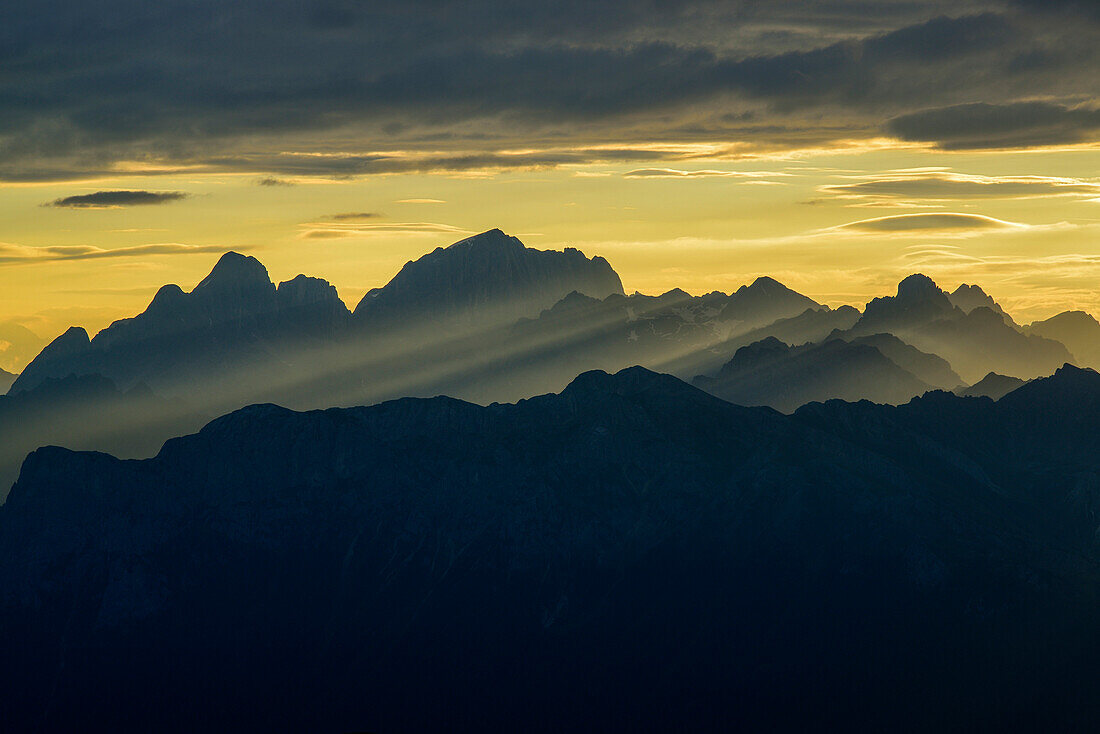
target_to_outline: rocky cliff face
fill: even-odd
[[[560,394],[485,408],[449,399],[401,400],[367,408],[296,413],[265,404],[234,412],[140,462],[50,448],[33,453],[0,516],[0,704],[11,727],[191,730],[205,722],[229,728],[366,730],[555,731],[581,720],[596,728],[726,730],[737,727],[866,726],[920,731],[967,718],[1002,727],[1039,717],[1059,727],[1085,723],[1096,713],[1098,581],[1095,514],[1100,408],[1100,376],[1068,368],[996,402],[934,393],[901,407],[833,402],[808,406],[793,416],[729,405],[668,377],[641,370],[583,374]]]

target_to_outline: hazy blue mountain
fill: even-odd
[[[603,257],[589,258],[573,247],[561,251],[544,251],[526,247],[520,240],[494,229],[431,252],[408,264],[385,286],[369,291],[355,308],[355,316],[368,326],[406,326],[409,322],[426,320],[441,324],[452,322],[483,328],[537,315],[573,291],[600,299],[623,292],[621,280]]]
[[[267,404],[216,419],[197,434],[170,441],[153,460],[133,461],[48,447],[32,454],[0,515],[0,706],[11,729],[190,731],[200,728],[351,731],[562,731],[578,722],[598,730],[867,729],[928,732],[963,721],[997,729],[1086,727],[1098,713],[1096,656],[1100,651],[1096,503],[1100,501],[1100,375],[1067,367],[996,402],[935,392],[901,407],[833,401],[808,405],[793,416],[727,404],[673,379],[639,369],[582,375],[560,394],[486,408],[445,398],[400,400],[368,408],[296,413]]]
[[[889,332],[923,352],[937,355],[948,361],[955,372],[968,382],[973,382],[992,371],[1026,379],[1049,374],[1073,358],[1065,346],[1057,341],[1023,333],[1001,312],[979,304],[981,300],[971,288],[959,300],[974,308],[968,312],[952,303],[951,298],[926,276],[915,273],[899,283],[897,295],[873,299],[851,331],[855,336]]]
[[[935,321],[907,333],[902,338],[923,351],[934,353],[948,360],[956,371],[967,381],[973,381],[993,371],[1026,379],[1049,374],[1062,364],[1074,361],[1073,357],[1062,343],[1034,335],[1025,334],[1006,323],[1000,315],[987,308],[981,307],[964,316]]]
[[[1082,311],[1067,311],[1045,320],[1032,323],[1026,329],[1027,333],[1059,341],[1065,345],[1081,365],[1100,369],[1100,323],[1091,315]]]
[[[8,388],[13,384],[17,376],[16,374],[13,374],[0,369],[0,395],[7,392]]]
[[[32,389],[46,379],[100,373],[124,389],[141,382],[162,393],[179,396],[209,389],[207,383],[244,382],[240,387],[247,390],[248,378],[233,373],[275,367],[305,346],[327,344],[346,333],[352,318],[333,287],[321,280],[301,276],[275,287],[265,268],[257,259],[231,252],[222,257],[209,275],[188,294],[175,285],[162,286],[142,315],[117,321],[90,340],[85,330],[74,327],[50,344],[22,373],[12,389],[16,392]]]
[[[142,384],[121,392],[113,382],[99,375],[71,376],[62,379],[49,378],[31,390],[0,396],[0,501],[6,496],[26,455],[44,445],[61,445],[74,449],[107,451],[122,457],[152,456],[167,438],[195,430],[210,418],[182,401],[161,399]]]
[[[1009,324],[1016,324],[1011,316],[990,296],[979,286],[974,284],[961,284],[952,292],[947,295],[951,303],[965,313],[969,313],[978,308],[987,308],[1001,315]]]
[[[752,284],[740,286],[729,298],[720,315],[721,320],[735,323],[737,332],[744,332],[770,324],[780,319],[793,317],[809,309],[819,309],[823,307],[808,297],[794,291],[770,277],[765,276],[755,279]]]
[[[24,326],[14,322],[9,321],[0,323],[0,368],[8,371],[17,373],[25,367],[43,347],[46,341]]]
[[[892,334],[874,334],[846,339],[851,344],[860,344],[872,346],[896,364],[912,374],[923,382],[933,387],[944,389],[953,389],[963,384],[962,379],[951,368],[950,363],[936,355],[923,352],[908,344]],[[838,333],[831,338],[845,338],[843,334]]]
[[[1014,377],[999,374],[991,372],[974,384],[968,387],[956,389],[956,395],[972,397],[988,397],[994,400],[998,400],[1005,395],[1024,385],[1027,381]]]
[[[832,399],[855,400],[863,399],[886,403],[904,402],[929,390],[931,386],[897,364],[871,344],[832,339],[822,343],[791,347],[772,337],[738,349],[715,377],[699,376],[693,381],[696,386],[732,403],[751,406],[769,406],[788,413],[809,402]]]

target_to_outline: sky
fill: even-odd
[[[573,246],[610,260],[629,291],[728,291],[765,273],[826,304],[861,304],[919,271],[948,288],[976,281],[1023,323],[1069,309],[1100,310],[1100,3],[1083,0],[775,0],[546,0],[538,3],[513,0],[238,0],[103,0],[93,3],[44,0],[0,6],[0,353],[6,325],[18,324],[49,340],[73,323],[94,331],[143,309],[161,284],[192,288],[227,249],[253,254],[278,282],[302,273],[328,279],[352,308],[366,290],[384,284],[405,261],[495,226],[542,250]]]

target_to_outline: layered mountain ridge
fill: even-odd
[[[834,401],[805,405],[792,416],[729,404],[670,377],[639,369],[581,374],[559,394],[485,407],[447,398],[403,399],[370,407],[298,413],[271,405],[251,405],[166,444],[155,458],[135,462],[47,447],[32,454],[0,515],[0,652],[5,658],[0,703],[14,727],[48,718],[50,725],[191,731],[210,716],[229,728],[368,730],[556,731],[581,717],[596,728],[668,729],[689,715],[699,729],[868,725],[891,730],[926,730],[966,718],[1003,728],[1038,719],[1057,728],[1083,726],[1095,715],[1099,550],[1093,509],[1100,500],[1095,428],[1100,420],[1100,374],[1067,366],[995,402],[934,391],[901,407]]]

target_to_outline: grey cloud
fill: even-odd
[[[945,201],[967,199],[1016,199],[1058,196],[1100,196],[1100,184],[1076,179],[1033,176],[994,177],[944,172],[932,172],[906,175],[877,176],[848,183],[828,185],[820,188],[821,193],[844,197],[913,199],[929,201]]]
[[[1078,143],[1096,137],[1100,128],[1100,109],[1088,107],[1073,107],[1045,102],[1017,102],[1008,104],[971,103],[924,110],[895,117],[887,123],[887,131],[904,140],[936,143],[942,149],[985,149]]]
[[[330,215],[330,219],[337,221],[352,221],[372,219],[381,216],[380,214],[371,212],[347,212]]]
[[[853,222],[841,225],[840,229],[880,232],[899,232],[933,230],[999,229],[1022,226],[1017,224],[979,215],[959,213],[917,213],[882,217]]]
[[[43,180],[115,173],[116,161],[180,162],[215,169],[279,175],[357,175],[522,166],[524,161],[485,150],[494,138],[586,143],[598,139],[672,139],[698,122],[704,111],[725,124],[697,133],[766,142],[802,128],[811,136],[872,135],[884,117],[901,118],[915,109],[947,106],[995,87],[1006,102],[1034,92],[998,84],[1008,75],[1064,98],[1092,91],[1096,54],[1026,58],[1039,35],[1008,11],[958,16],[958,3],[813,0],[785,3],[709,0],[565,0],[533,4],[524,0],[407,0],[403,2],[166,0],[156,3],[109,0],[89,6],[56,0],[12,5],[0,25],[0,62],[13,72],[0,79],[0,179]],[[374,153],[294,161],[270,151],[324,150],[335,131],[409,150],[437,151],[419,162]],[[1090,37],[1067,23],[1060,46],[1091,48]],[[528,161],[526,165],[559,165],[578,160],[577,155]]]
[[[181,192],[121,191],[99,191],[94,193],[68,196],[54,200],[49,205],[54,207],[95,209],[114,208],[129,206],[162,204],[186,198],[188,194]]]

